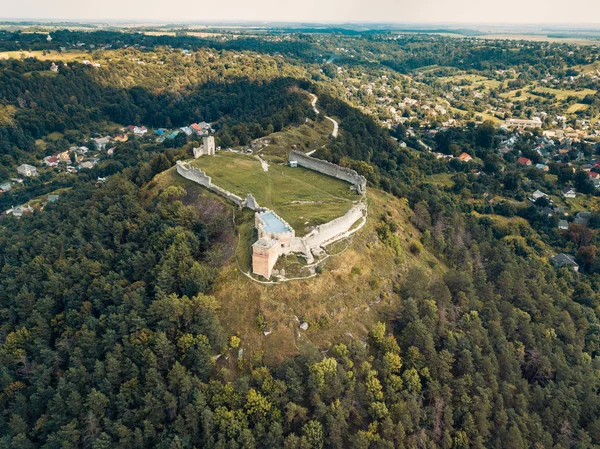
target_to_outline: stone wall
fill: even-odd
[[[362,194],[366,192],[366,179],[364,176],[360,175],[354,170],[337,165],[330,162],[311,157],[303,153],[292,150],[289,155],[289,161],[296,161],[298,165],[345,181],[350,183],[354,186],[357,193]]]
[[[245,201],[238,196],[220,187],[213,184],[210,176],[209,176],[204,172],[181,161],[177,161],[176,166],[177,173],[187,179],[197,183],[205,187],[223,197],[231,201],[240,208],[245,207]]]
[[[346,235],[357,221],[365,216],[367,208],[366,203],[362,202],[348,211],[344,216],[337,218],[327,223],[318,226],[306,236],[304,238],[306,247],[313,249],[335,242]]]

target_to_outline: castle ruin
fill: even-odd
[[[362,226],[354,226],[360,220],[366,221],[367,207],[364,198],[353,206],[346,214],[331,221],[315,227],[308,235],[301,237],[296,237],[294,229],[282,218],[272,210],[261,207],[249,192],[244,199],[212,183],[212,179],[204,172],[181,161],[177,161],[176,170],[180,175],[201,185],[232,202],[241,208],[247,207],[255,211],[255,227],[258,233],[258,239],[252,246],[252,272],[269,280],[277,261],[280,256],[293,253],[302,254],[309,265],[314,262],[313,252],[317,254],[322,251],[323,247],[350,236]],[[363,196],[366,191],[366,179],[355,171],[329,162],[320,160],[292,150],[289,156],[290,164],[300,166],[349,182],[357,193]],[[214,153],[214,140],[211,136],[203,139],[213,139],[213,155]],[[202,153],[197,157],[206,154],[202,148]],[[204,149],[207,142],[203,142]],[[196,149],[193,150],[196,158]]]
[[[193,153],[195,160],[202,156],[206,155],[207,156],[215,156],[215,141],[213,136],[204,136],[202,139],[202,145],[197,148],[193,148]]]

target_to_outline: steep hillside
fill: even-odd
[[[245,360],[262,360],[269,364],[277,364],[286,357],[297,354],[304,343],[312,342],[322,350],[328,350],[334,342],[362,340],[375,322],[387,318],[397,309],[399,298],[396,294],[408,269],[417,266],[429,273],[441,272],[445,268],[420,245],[420,233],[410,221],[411,213],[406,201],[377,190],[368,190],[369,214],[367,224],[349,240],[336,243],[327,251],[333,255],[322,264],[316,277],[307,280],[286,282],[279,285],[263,285],[252,280],[239,271],[247,264],[233,257],[239,239],[227,241],[223,253],[231,257],[220,260],[223,264],[217,281],[211,293],[219,302],[218,317],[228,333],[240,337]],[[220,220],[221,226],[233,227],[233,214],[236,219],[236,228],[241,246],[250,243],[242,240],[252,238],[253,213],[247,210],[239,211],[225,200],[179,176],[172,169],[157,176],[144,192],[150,199],[170,185],[182,185],[188,193],[183,203],[204,207],[208,201],[220,202],[232,215]],[[233,367],[238,357],[230,358],[227,363]],[[302,323],[308,323],[308,330],[299,329]]]

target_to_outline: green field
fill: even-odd
[[[89,53],[77,50],[61,52],[50,50],[44,51],[14,51],[0,52],[0,59],[8,59],[12,58],[15,59],[36,58],[41,60],[56,61],[71,61],[80,59],[84,59],[89,56]]]
[[[586,110],[590,107],[588,105],[584,104],[577,103],[572,105],[567,109],[568,114],[569,113],[574,113],[581,110]]]
[[[470,84],[462,86],[463,88],[474,89],[483,86],[488,89],[493,88],[498,88],[501,84],[498,80],[490,79],[484,76],[473,74],[461,74],[459,75],[450,76],[444,77],[440,77],[439,80],[444,83],[448,83],[452,85],[460,85],[465,82]]]
[[[588,95],[593,95],[597,92],[595,90],[587,89],[583,89],[575,91],[573,90],[556,89],[536,86],[534,89],[537,91],[542,92],[549,93],[554,95],[556,99],[561,100],[566,100],[569,96],[573,96],[581,99]]]
[[[263,170],[260,163],[255,157],[248,155],[222,152],[212,157],[202,157],[192,162],[193,165],[205,171],[212,179],[213,183],[242,197],[251,192],[261,206],[272,209],[287,221],[295,230],[298,236],[304,235],[308,232],[307,227],[325,223],[346,213],[359,198],[350,188],[350,184],[303,168],[292,168],[286,165],[270,165],[267,173]]]

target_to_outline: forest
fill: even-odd
[[[524,179],[510,168],[502,172],[493,149],[501,136],[490,122],[447,130],[427,141],[448,155],[465,150],[480,158],[489,178],[473,176],[469,166],[451,164],[452,189],[425,182],[427,176],[447,169],[432,155],[417,151],[417,138],[408,136],[404,127],[384,129],[377,120],[336,95],[336,89],[305,67],[256,57],[255,53],[186,56],[147,51],[149,56],[165,57],[165,69],[127,62],[128,50],[122,49],[123,60],[100,70],[72,63],[52,78],[30,73],[47,69],[47,61],[0,61],[0,94],[13,122],[0,126],[0,158],[7,171],[41,151],[34,141],[55,130],[92,129],[98,121],[180,127],[192,121],[215,120],[218,142],[241,144],[315,117],[304,90],[317,93],[322,111],[340,120],[340,136],[315,154],[354,169],[368,178],[370,190],[381,189],[407,200],[420,244],[437,258],[437,269],[397,268],[393,294],[397,306],[369,329],[365,338],[323,348],[307,343],[279,365],[267,365],[258,355],[233,368],[220,357],[226,352],[238,351],[240,338],[227,332],[218,317],[219,303],[211,293],[229,257],[221,251],[223,241],[236,238],[228,209],[210,197],[198,208],[181,185],[169,185],[152,198],[146,194],[158,176],[187,154],[189,144],[166,146],[135,141],[122,144],[114,159],[70,180],[60,200],[24,218],[0,217],[0,448],[260,448],[317,449],[328,448],[559,449],[600,447],[600,287],[598,269],[582,267],[582,273],[549,265],[540,250],[556,237],[541,218],[530,227],[517,220],[528,213],[497,204],[481,208],[468,199],[482,197],[486,181],[496,191],[516,198],[525,194]],[[437,37],[411,36],[390,43],[381,36],[343,36],[336,39],[357,39],[360,45],[390,45],[412,54],[412,41],[446,56]],[[82,39],[99,44],[127,39],[120,33],[74,33],[53,33],[52,45]],[[398,224],[388,213],[377,217],[377,245],[398,247]],[[471,59],[489,67],[511,63],[493,48],[469,51]],[[132,34],[128,40],[155,39],[162,45],[203,44],[189,37],[157,38]],[[282,43],[242,38],[224,46],[264,45],[264,55]],[[40,181],[29,186],[32,197],[49,188]],[[29,35],[31,48],[46,48],[44,39]],[[397,58],[398,71],[417,64]],[[429,63],[427,52],[420,52],[418,65]],[[579,247],[591,247],[597,240],[577,241]],[[463,48],[458,44],[452,57],[463,58]],[[3,49],[16,38],[3,36]],[[191,78],[183,86],[177,72]],[[95,181],[106,174],[110,179],[100,184]]]

